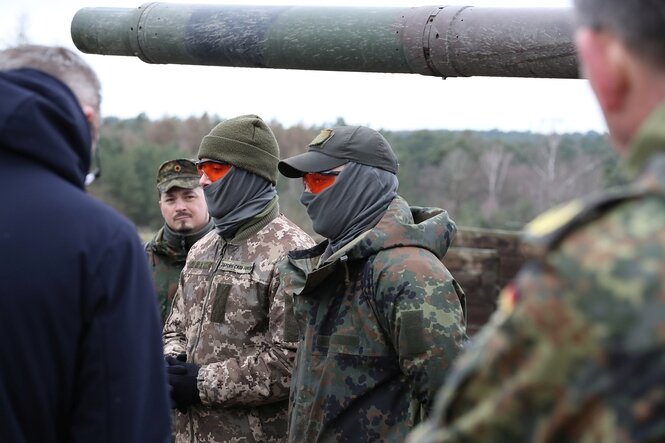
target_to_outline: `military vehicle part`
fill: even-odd
[[[81,9],[74,16],[71,27],[72,38],[79,50],[87,53],[138,57],[147,63],[206,65],[241,67],[398,73],[414,73],[445,78],[471,76],[555,78],[578,78],[578,71],[573,39],[573,8],[484,8],[469,6],[427,6],[404,8],[261,6],[197,5],[165,3],[146,3],[137,8],[98,7]]]

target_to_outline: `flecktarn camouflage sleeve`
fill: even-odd
[[[566,286],[551,268],[533,265],[522,271],[514,284],[506,288],[500,296],[501,307],[476,337],[472,346],[459,359],[437,401],[429,420],[415,429],[409,436],[408,443],[451,442],[560,442],[567,441],[632,442],[631,432],[658,435],[654,427],[665,428],[662,415],[665,404],[665,359],[657,357],[658,349],[626,349],[642,341],[636,328],[631,345],[612,333],[611,322],[633,322],[629,300],[621,309],[611,309],[607,299],[594,298],[591,291],[584,297],[570,296],[581,291]]]
[[[453,361],[460,352],[466,340],[464,316],[460,300],[459,287],[449,272],[433,254],[420,248],[395,248],[386,253],[378,254],[374,262],[377,307],[387,321],[387,327],[390,338],[398,353],[400,366],[408,378],[413,390],[412,394],[415,400],[419,401],[425,413],[431,408],[435,394],[442,384]]]
[[[500,308],[474,339],[472,344],[457,362],[437,400],[430,419],[410,434],[408,443],[481,441],[485,442],[542,441],[535,437],[540,432],[547,431],[538,424],[537,415],[551,406],[549,399],[561,392],[567,381],[567,368],[573,360],[580,358],[580,351],[570,352],[560,346],[574,336],[585,339],[584,326],[551,294],[559,291],[558,281],[551,276],[546,278],[541,272],[523,273],[516,285],[507,287],[500,296]],[[552,340],[542,342],[536,337],[551,334]],[[517,297],[521,298],[516,309],[514,301]],[[540,296],[526,296],[527,291]],[[591,346],[581,346],[588,350]]]
[[[665,315],[664,266],[665,222],[662,195],[619,194],[603,201],[603,212],[596,202],[586,208],[569,205],[540,217],[526,229],[533,234],[527,244],[534,258],[500,295],[498,310],[474,339],[472,346],[457,361],[436,403],[430,419],[410,434],[408,443],[449,442],[604,442],[621,443],[665,441]]]

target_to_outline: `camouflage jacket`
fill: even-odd
[[[362,234],[318,266],[314,266],[328,244],[324,242],[309,250],[292,252],[282,265],[287,292],[294,295],[294,309],[300,332],[300,339],[290,400],[289,440],[293,442],[401,441],[410,429],[428,410],[436,390],[443,382],[447,369],[466,341],[464,292],[441,262],[457,229],[445,211],[438,209],[410,208],[402,198],[397,196],[375,228]]]
[[[437,402],[431,419],[411,434],[409,443],[446,442],[614,442],[665,442],[665,177],[665,107],[661,107],[645,124],[631,149],[630,169],[642,173],[632,184],[584,202],[575,202],[539,217],[526,230],[528,251],[535,257],[500,296],[500,307],[466,353],[459,360]]]
[[[185,353],[188,361],[201,365],[197,383],[202,404],[188,409],[188,414],[177,413],[176,442],[228,442],[232,441],[265,442],[282,441],[286,439],[288,395],[296,344],[285,340],[285,299],[276,265],[292,249],[312,246],[313,242],[309,236],[285,217],[278,214],[278,206],[272,203],[270,213],[263,215],[258,222],[242,228],[231,241],[225,242],[214,229],[191,248],[174,301],[173,307],[164,328],[165,353],[171,355]]]
[[[156,290],[159,307],[163,324],[170,311],[171,304],[177,288],[181,271],[185,263],[187,253],[193,244],[214,228],[212,218],[202,230],[191,234],[167,233],[166,227],[162,227],[151,240],[145,243],[144,247],[151,269]]]

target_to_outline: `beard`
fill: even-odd
[[[190,233],[193,229],[193,221],[191,216],[187,217],[183,217],[174,219],[170,227],[174,231],[180,233]]]

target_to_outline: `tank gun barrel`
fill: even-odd
[[[73,18],[71,26],[72,40],[79,50],[86,53],[138,57],[146,63],[313,70],[400,73],[413,73],[446,78],[472,76],[553,78],[579,78],[573,38],[573,8],[483,8],[470,6],[366,7],[267,6],[157,3],[144,3],[137,8],[96,7],[80,9]]]

